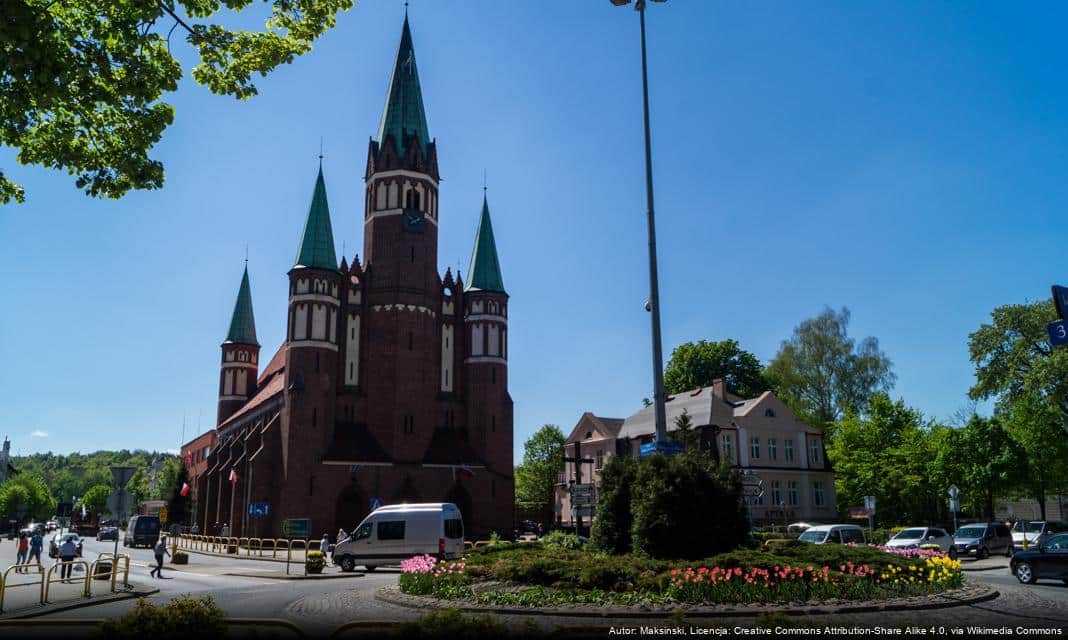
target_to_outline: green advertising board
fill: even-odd
[[[306,518],[297,518],[295,519],[287,519],[283,521],[283,536],[287,538],[309,538],[310,528],[310,520]]]

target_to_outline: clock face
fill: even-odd
[[[423,212],[412,209],[405,209],[402,214],[403,222],[405,230],[416,232],[422,232],[425,225],[425,218]]]

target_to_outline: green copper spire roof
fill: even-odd
[[[489,212],[487,200],[484,195],[484,201],[474,249],[469,270],[469,280],[465,287],[464,291],[478,290],[505,293]]]
[[[321,163],[301,243],[294,266],[299,266],[332,270],[337,270],[338,264],[336,257],[322,168]]]
[[[424,110],[414,52],[407,16],[405,16],[401,38],[394,69],[392,75],[378,134],[379,145],[384,144],[387,134],[393,134],[400,156],[404,155],[405,135],[418,134],[419,140],[424,149],[429,141],[428,129]]]
[[[231,323],[226,341],[231,343],[260,346],[257,341],[248,272],[246,265],[240,286],[232,317]]]

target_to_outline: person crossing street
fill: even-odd
[[[72,565],[74,559],[77,552],[77,546],[72,537],[67,537],[60,546],[58,551],[60,566],[61,580],[65,580],[71,577]]]
[[[157,566],[150,571],[150,575],[157,578],[162,578],[162,571],[165,555],[170,555],[167,549],[167,541],[165,536],[161,536],[154,548],[154,552]]]

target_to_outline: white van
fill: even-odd
[[[457,506],[451,503],[423,503],[382,506],[369,514],[344,542],[334,546],[333,561],[345,571],[353,571],[356,565],[363,565],[370,572],[383,565],[395,565],[414,556],[426,554],[445,559],[459,558],[464,551],[464,532],[461,514]]]
[[[866,542],[863,528],[857,525],[839,524],[835,525],[823,525],[810,527],[800,535],[799,540],[816,544],[835,543],[854,543],[863,546]]]

